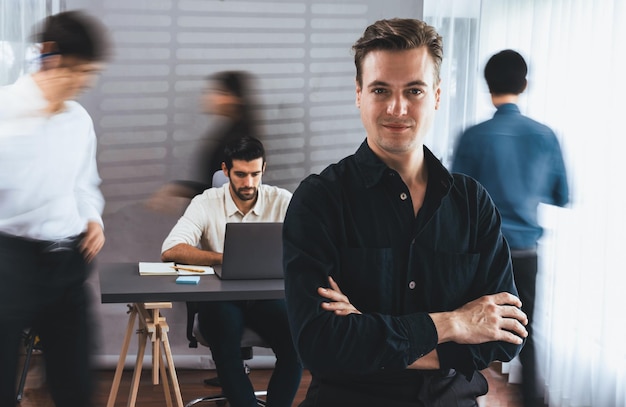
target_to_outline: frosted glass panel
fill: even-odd
[[[37,54],[36,49],[31,41],[34,25],[42,21],[48,15],[59,12],[62,8],[62,2],[58,0],[54,1],[48,0],[12,0],[0,2],[0,86],[12,83],[22,74],[36,68]]]

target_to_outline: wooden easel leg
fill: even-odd
[[[160,343],[161,341],[160,336],[157,332],[152,338],[152,381],[153,385],[159,385],[159,366],[161,361],[160,350]],[[152,309],[152,322],[158,326],[159,320],[159,309]]]
[[[127,354],[132,334],[133,334],[135,321],[137,314],[137,308],[133,305],[130,311],[129,318],[124,340],[118,361],[112,385],[107,403],[107,407],[114,407],[117,396]]]
[[[137,353],[137,357],[135,367],[131,384],[131,388],[129,397],[127,405],[129,407],[135,407],[140,379],[141,375],[147,339],[148,336],[144,326],[140,327],[141,331],[139,335],[139,347]]]
[[[167,331],[161,330],[161,338],[163,345],[166,358],[171,382],[174,390],[174,394],[176,398],[177,407],[184,407],[183,402],[174,364],[170,346],[167,334]]]
[[[159,369],[163,386],[164,393],[167,407],[173,407],[172,402],[168,379],[166,371],[165,363],[161,358],[159,361]],[[160,353],[160,358],[164,357],[163,353]]]

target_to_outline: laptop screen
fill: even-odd
[[[283,278],[282,259],[282,222],[242,222],[240,223],[226,223],[223,259],[222,267],[215,267],[216,274],[222,279],[270,279]]]

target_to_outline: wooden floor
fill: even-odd
[[[499,364],[495,364],[482,372],[489,382],[490,391],[480,402],[481,407],[521,407],[519,391],[519,386],[507,383],[507,376],[501,374]],[[43,371],[42,355],[34,355],[32,361],[23,398],[20,407],[55,407],[49,397],[45,383],[45,375]],[[219,393],[219,388],[203,385],[203,379],[214,376],[214,371],[190,370],[177,371],[184,404],[197,397]],[[151,385],[150,370],[143,370],[136,407],[160,407],[165,405],[162,387]],[[106,405],[114,372],[110,370],[96,372],[97,384],[94,407],[105,407]],[[126,406],[129,388],[132,375],[132,371],[124,371],[117,400],[115,407]],[[271,374],[271,370],[253,370],[250,375],[252,382],[256,389],[265,389]],[[297,406],[303,399],[310,380],[310,375],[305,371],[294,405]],[[212,405],[205,402],[206,407]]]

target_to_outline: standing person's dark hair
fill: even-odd
[[[56,54],[72,56],[89,61],[104,61],[108,59],[110,55],[110,45],[106,30],[100,21],[81,11],[77,10],[72,10],[53,15],[46,18],[42,24],[39,31],[34,35],[35,41],[42,44],[53,43],[53,47],[49,50],[48,54]]]
[[[46,366],[47,383],[55,406],[91,406],[93,387],[91,357],[93,343],[88,291],[85,283],[90,271],[89,264],[101,250],[105,241],[102,218],[104,205],[96,159],[97,141],[92,120],[87,111],[75,100],[80,93],[92,86],[108,54],[108,39],[104,27],[95,19],[82,12],[70,11],[51,16],[38,26],[34,37],[41,47],[41,66],[36,72],[22,76],[13,84],[0,88],[0,255],[0,388],[0,406],[15,406],[18,349],[23,331],[29,328],[40,337]]]
[[[517,95],[523,93],[526,88],[527,84],[526,76],[528,71],[527,65],[523,57],[517,52],[513,50],[504,50],[490,57],[484,69],[484,76],[491,94],[498,95],[503,95],[510,94]]]

